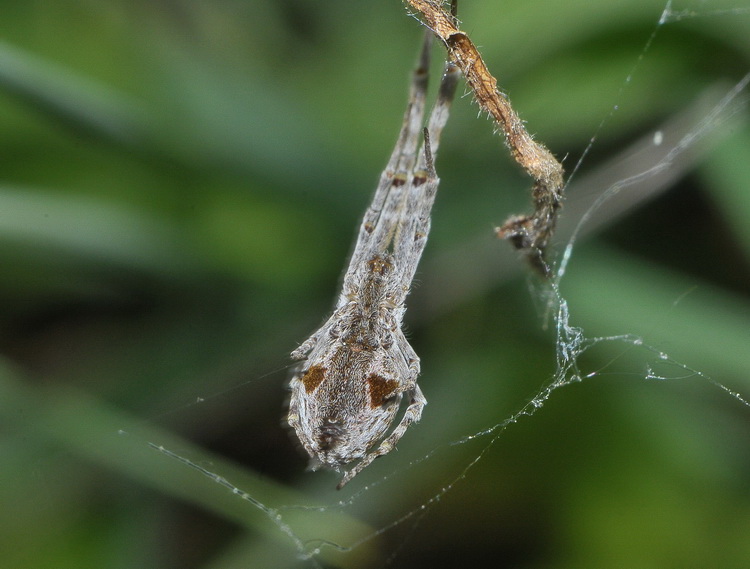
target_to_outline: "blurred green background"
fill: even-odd
[[[399,446],[337,494],[332,472],[305,473],[306,461],[282,424],[290,353],[330,311],[352,239],[398,131],[422,30],[398,0],[371,2],[276,0],[193,2],[178,0],[0,2],[0,500],[2,568],[230,568],[311,566],[297,555],[330,540],[353,550],[324,547],[316,562],[325,567],[744,567],[750,563],[750,409],[711,382],[750,396],[750,135],[742,92],[717,120],[710,110],[750,69],[750,2],[672,1],[673,17],[657,27],[666,4],[657,0],[462,2],[459,15],[530,130],[573,170],[594,135],[596,140],[573,178],[556,247],[558,255],[586,209],[613,184],[649,169],[687,135],[702,135],[665,167],[622,188],[586,221],[561,285],[572,319],[590,338],[630,333],[644,341],[598,342],[579,359],[580,373],[591,377],[556,391],[537,413],[511,424],[463,477],[462,472],[488,446],[491,436],[449,444],[506,420],[525,405],[555,375],[555,329],[544,325],[544,296],[513,253],[491,231],[510,214],[527,211],[529,184],[468,96],[456,100],[437,164],[442,179],[431,236],[406,313],[409,338],[422,359],[421,386],[429,402],[420,425],[411,428]],[[188,466],[148,446],[162,445],[225,478],[276,511],[264,512]],[[296,545],[274,518],[277,512],[300,540]],[[324,512],[290,506],[335,504]],[[439,74],[442,50],[435,46],[434,72]]]

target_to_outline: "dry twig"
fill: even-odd
[[[496,230],[499,237],[507,239],[519,250],[523,252],[534,268],[546,276],[550,272],[544,257],[544,252],[554,230],[563,194],[563,168],[547,148],[532,139],[505,95],[498,90],[496,80],[489,71],[476,47],[466,33],[459,30],[455,18],[444,9],[440,0],[405,0],[408,4],[422,14],[427,25],[444,43],[451,59],[461,70],[480,107],[490,115],[505,134],[507,144],[513,157],[535,181],[532,190],[535,211],[531,215],[513,216]]]

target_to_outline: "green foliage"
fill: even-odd
[[[375,463],[341,494],[331,473],[310,473],[281,422],[289,353],[329,311],[352,237],[397,134],[421,31],[399,2],[291,1],[154,2],[76,1],[0,3],[0,354],[1,566],[10,567],[287,567],[301,564],[292,540],[255,505],[146,444],[161,445],[218,474],[269,506],[330,504],[396,471],[340,511],[279,510],[302,540],[328,539],[346,546],[418,508],[461,474],[493,437],[448,444],[502,422],[523,407],[555,373],[555,336],[542,326],[543,303],[524,278],[524,269],[491,229],[528,206],[528,183],[468,97],[456,101],[436,166],[442,178],[431,237],[405,319],[423,367],[421,385],[429,402],[421,424],[408,432],[396,452]],[[743,566],[750,555],[748,408],[710,381],[750,396],[750,191],[750,128],[740,107],[672,165],[673,178],[636,199],[638,184],[619,191],[633,209],[617,216],[605,202],[578,243],[561,286],[572,319],[589,337],[633,334],[644,342],[599,342],[579,360],[581,374],[594,376],[554,392],[544,407],[508,426],[475,466],[430,508],[346,553],[323,547],[321,561],[344,567],[380,567],[390,555],[401,566],[592,567]],[[557,251],[587,206],[611,184],[642,171],[619,154],[680,116],[694,126],[750,68],[750,3],[724,13],[712,2],[673,0],[671,9],[685,17],[656,28],[666,4],[655,0],[598,2],[464,2],[461,19],[529,129],[572,169],[594,134],[597,139],[570,188]]]

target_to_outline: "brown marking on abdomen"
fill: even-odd
[[[371,407],[376,408],[382,405],[389,396],[395,391],[398,386],[398,381],[394,380],[388,380],[376,374],[372,374],[367,379],[369,387],[370,399]]]
[[[307,370],[301,378],[301,381],[305,388],[306,393],[310,393],[313,391],[322,383],[326,376],[327,369],[321,366],[314,365]]]

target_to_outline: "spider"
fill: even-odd
[[[439,183],[434,164],[441,133],[446,123],[460,72],[452,63],[447,62],[437,98],[425,129],[423,123],[432,33],[428,29],[412,80],[409,99],[400,133],[389,161],[381,176],[371,204],[364,215],[335,309],[327,321],[291,354],[292,359],[302,360],[290,382],[291,395],[287,420],[311,458],[311,469],[326,466],[338,471],[354,461],[360,461],[345,473],[337,488],[342,487],[375,459],[390,452],[412,424],[420,419],[426,400],[417,384],[420,367],[419,358],[401,330],[406,298],[430,230],[430,215]],[[397,415],[404,397],[409,401],[399,423],[387,434]]]
[[[512,158],[535,180],[532,188],[533,214],[511,216],[496,232],[498,236],[509,240],[526,258],[539,275],[548,280],[553,273],[544,256],[562,204],[564,185],[564,170],[549,150],[531,137],[467,34],[458,29],[456,0],[452,0],[450,13],[444,9],[442,0],[404,0],[422,15],[428,30],[413,78],[410,97],[398,140],[362,222],[336,307],[330,318],[292,354],[292,359],[303,360],[290,381],[291,393],[288,422],[312,459],[312,469],[324,464],[338,471],[351,462],[360,461],[343,475],[339,489],[377,458],[391,452],[411,424],[419,420],[426,401],[417,383],[419,359],[401,331],[405,302],[430,229],[430,214],[439,182],[434,166],[434,158],[461,72],[481,109],[489,114],[503,133]],[[443,42],[449,55],[436,103],[421,137],[431,38],[431,32]],[[409,401],[401,420],[387,437],[405,394]]]

